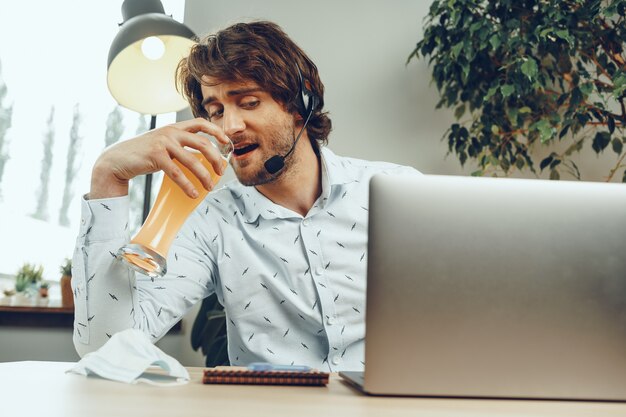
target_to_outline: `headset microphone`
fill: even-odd
[[[264,165],[267,172],[271,174],[275,174],[285,167],[285,160],[294,150],[299,139],[307,126],[310,119],[315,109],[319,103],[319,99],[306,85],[306,83],[301,74],[299,67],[296,66],[300,83],[300,91],[298,97],[298,110],[302,117],[306,117],[304,123],[301,129],[288,152],[283,156],[278,154],[273,156],[266,161]]]
[[[268,159],[265,163],[265,168],[270,174],[274,174],[278,172],[284,168],[285,163],[285,159],[293,152],[298,141],[303,132],[307,125],[313,112],[313,109],[311,109],[303,126],[298,134],[289,151],[283,156],[277,154]]]

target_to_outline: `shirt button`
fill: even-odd
[[[323,272],[323,268],[319,266],[315,268],[315,273],[317,276],[321,276]]]
[[[335,317],[328,317],[327,322],[328,325],[333,325],[337,322],[336,321]]]
[[[305,226],[305,227],[309,225],[310,224],[310,220],[308,218],[304,218],[302,222],[303,226]]]
[[[85,224],[85,220],[83,217],[81,220],[81,224],[84,225]]]
[[[339,356],[334,356],[332,359],[332,363],[335,365],[339,365],[339,364],[341,361],[341,357]]]

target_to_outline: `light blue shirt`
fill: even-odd
[[[229,359],[233,365],[264,361],[279,364],[301,364],[328,371],[362,370],[364,363],[364,333],[369,179],[376,173],[401,174],[417,174],[415,169],[382,162],[371,162],[337,156],[326,148],[322,148],[322,193],[305,217],[267,199],[253,187],[246,187],[235,181],[209,194],[183,226],[169,253],[167,276],[153,281],[145,276],[131,272],[112,256],[128,239],[128,197],[97,200],[83,200],[83,218],[74,258],[73,283],[76,300],[74,343],[80,354],[99,348],[114,332],[130,327],[140,328],[157,341],[196,303],[215,292],[226,311]]]

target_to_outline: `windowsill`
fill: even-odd
[[[0,305],[0,326],[27,327],[64,328],[73,328],[74,314],[73,308],[66,308],[58,306],[30,306]]]
[[[0,296],[0,326],[39,328],[73,328],[74,316],[74,309],[61,306],[60,300],[37,300],[38,305],[12,305],[10,298]],[[180,321],[167,333],[180,333],[182,329],[182,322]],[[47,304],[42,304],[47,301]]]

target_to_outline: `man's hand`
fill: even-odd
[[[211,163],[216,172],[222,176],[225,169],[219,150],[211,144],[210,140],[196,133],[203,132],[214,137],[222,144],[228,144],[230,141],[221,128],[202,118],[180,122],[152,130],[132,139],[118,143],[108,148],[100,155],[93,168],[89,199],[107,198],[128,195],[128,181],[137,176],[162,170],[189,196],[193,198],[198,197],[198,192],[182,171],[172,160],[174,158],[193,173],[207,190],[211,190],[214,186],[209,172],[189,151],[184,149],[185,146],[200,151]]]

